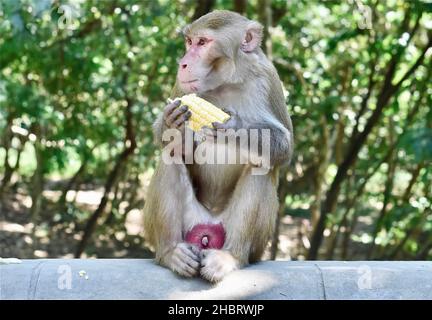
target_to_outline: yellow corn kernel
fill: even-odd
[[[204,126],[213,127],[212,122],[220,122],[222,123],[226,121],[230,118],[230,115],[226,113],[209,102],[199,97],[195,94],[189,94],[175,99],[180,99],[182,105],[187,105],[192,114],[189,120],[188,125],[192,130],[196,132],[200,130]]]

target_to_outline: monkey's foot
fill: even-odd
[[[233,271],[239,269],[239,264],[237,259],[232,256],[230,252],[224,250],[208,249],[201,251],[201,268],[200,273],[203,278],[211,282],[218,282],[222,280],[224,276]]]
[[[193,245],[185,243],[178,243],[174,249],[170,261],[170,268],[176,273],[182,276],[189,277],[196,276],[199,272],[200,265],[199,261],[200,259],[198,255],[199,253],[197,248]]]

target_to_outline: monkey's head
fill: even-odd
[[[250,20],[236,13],[228,11],[213,11],[197,20],[183,29],[183,33],[185,40],[186,52],[179,62],[179,67],[177,77],[178,84],[184,93],[204,93],[218,88],[225,84],[239,84],[245,81],[250,72],[253,72],[253,66],[256,62],[257,54],[261,52],[260,46],[262,38],[262,27],[259,23]]]

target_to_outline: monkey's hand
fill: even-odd
[[[201,250],[200,256],[201,258],[201,268],[200,273],[203,278],[211,282],[218,282],[222,280],[227,274],[235,270],[239,269],[239,264],[237,259],[232,256],[230,252],[225,250],[211,249],[207,249],[205,250]]]
[[[178,129],[184,131],[185,123],[191,116],[192,114],[186,105],[180,106],[181,102],[180,100],[176,100],[166,105],[164,110],[163,115],[164,122],[167,127],[173,129]]]
[[[233,130],[235,131],[241,128],[242,128],[242,121],[241,119],[236,112],[230,111],[226,109],[221,109],[225,112],[230,115],[230,117],[227,121],[223,123],[219,122],[213,122],[212,124],[213,128],[207,127],[208,126],[203,127],[204,134],[207,136],[211,136],[216,137],[218,132],[224,132],[222,133],[229,132],[228,130]]]
[[[199,249],[195,246],[191,244],[185,243],[178,243],[172,252],[169,261],[168,267],[173,271],[181,276],[190,277],[196,276],[199,272],[200,264]]]

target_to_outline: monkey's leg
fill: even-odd
[[[155,259],[157,263],[169,268],[180,275],[191,277],[199,273],[199,252],[196,247],[183,241],[182,233],[185,223],[192,223],[188,217],[193,216],[199,219],[199,213],[203,214],[203,209],[199,207],[199,204],[195,197],[186,167],[182,164],[176,164],[166,165],[161,161],[154,175],[150,184],[144,210],[144,217],[146,236],[147,240],[155,247],[156,255]]]
[[[277,213],[278,206],[276,186],[277,179],[271,174],[265,175],[251,175],[250,168],[246,168],[239,180],[232,196],[226,208],[222,214],[222,219],[226,232],[226,238],[224,246],[221,250],[203,250],[201,253],[201,275],[206,279],[210,281],[220,281],[226,274],[260,258],[274,229]]]

